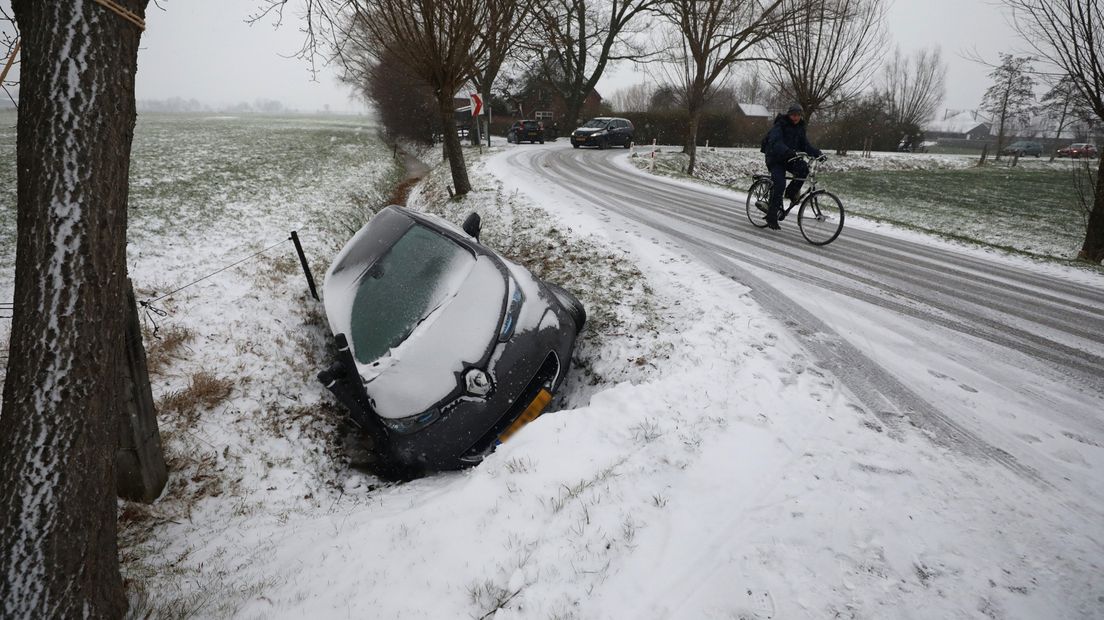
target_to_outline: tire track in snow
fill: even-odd
[[[1087,390],[1104,391],[1104,357],[1031,330],[1036,321],[1065,341],[1087,340],[1089,348],[1099,344],[1104,322],[1094,309],[1104,306],[1104,294],[1082,285],[1052,282],[1039,274],[1011,272],[1005,267],[970,256],[850,228],[827,250],[806,245],[792,226],[782,235],[769,236],[747,224],[742,203],[705,188],[699,190],[646,175],[626,173],[611,162],[609,153],[583,153],[547,148],[509,153],[509,162],[562,187],[585,203],[662,232],[722,274],[752,288],[755,299],[772,314],[789,319],[799,340],[854,393],[861,403],[891,426],[905,419],[939,443],[966,454],[995,461],[1026,478],[1045,484],[1036,473],[1007,451],[989,443],[941,411],[847,341],[830,326],[745,267],[764,268],[809,284],[951,329],[1059,366],[1054,376],[1073,378]],[[708,241],[699,231],[739,240],[739,245],[724,246]],[[1008,320],[1030,322],[1022,327],[1008,326]]]

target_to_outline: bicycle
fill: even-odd
[[[789,161],[800,159],[810,161],[809,172],[805,180],[804,190],[797,202],[783,209],[778,220],[783,220],[796,205],[800,204],[797,219],[799,229],[806,240],[811,244],[821,246],[829,244],[837,238],[842,230],[845,216],[842,202],[833,194],[825,190],[818,190],[816,178],[817,168],[824,158],[813,158],[805,153],[799,153]],[[748,192],[746,207],[748,220],[757,227],[762,228],[767,226],[766,215],[774,182],[769,175],[755,174]],[[787,176],[787,182],[795,177]]]

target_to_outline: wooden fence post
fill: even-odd
[[[118,496],[128,500],[152,503],[161,493],[167,481],[168,475],[160,438],[149,380],[147,364],[136,301],[132,285],[128,279],[127,302],[127,319],[125,345],[126,353],[124,376],[124,408],[120,413],[119,436],[120,440],[116,458],[117,473],[116,478]]]

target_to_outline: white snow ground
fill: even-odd
[[[230,401],[188,419],[161,422],[176,466],[167,494],[152,507],[124,504],[123,556],[136,614],[152,609],[155,617],[352,618],[1078,618],[1104,617],[1104,516],[1098,493],[1070,501],[1048,486],[1024,480],[1002,467],[946,451],[909,427],[890,427],[862,408],[800,348],[781,322],[762,313],[743,287],[698,264],[658,236],[581,209],[551,187],[534,194],[505,166],[499,153],[473,164],[474,193],[448,210],[481,210],[487,222],[520,220],[643,272],[625,291],[587,288],[586,264],[577,263],[578,279],[561,282],[590,305],[611,304],[621,314],[580,346],[581,363],[561,400],[567,407],[538,418],[476,469],[389,486],[334,459],[333,420],[317,416],[326,397],[312,377],[320,361],[319,318],[294,267],[248,264],[174,300],[175,319],[199,334],[155,391],[158,398],[180,388],[189,374],[201,368],[235,380]],[[188,240],[134,276],[178,283],[225,259],[244,233],[229,225],[218,234]],[[1068,477],[1097,490],[1104,467],[1104,437],[1085,437],[1063,465],[1041,472],[1043,478]],[[237,205],[253,239],[285,234],[290,218],[251,216],[260,205]],[[414,200],[425,207],[441,205],[442,181],[434,179]],[[900,367],[903,381],[927,368],[918,362]],[[1019,431],[1048,433],[1021,419]]]

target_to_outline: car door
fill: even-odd
[[[611,142],[616,145],[620,145],[624,144],[625,134],[623,121],[617,120],[613,120],[610,122],[612,138]]]

